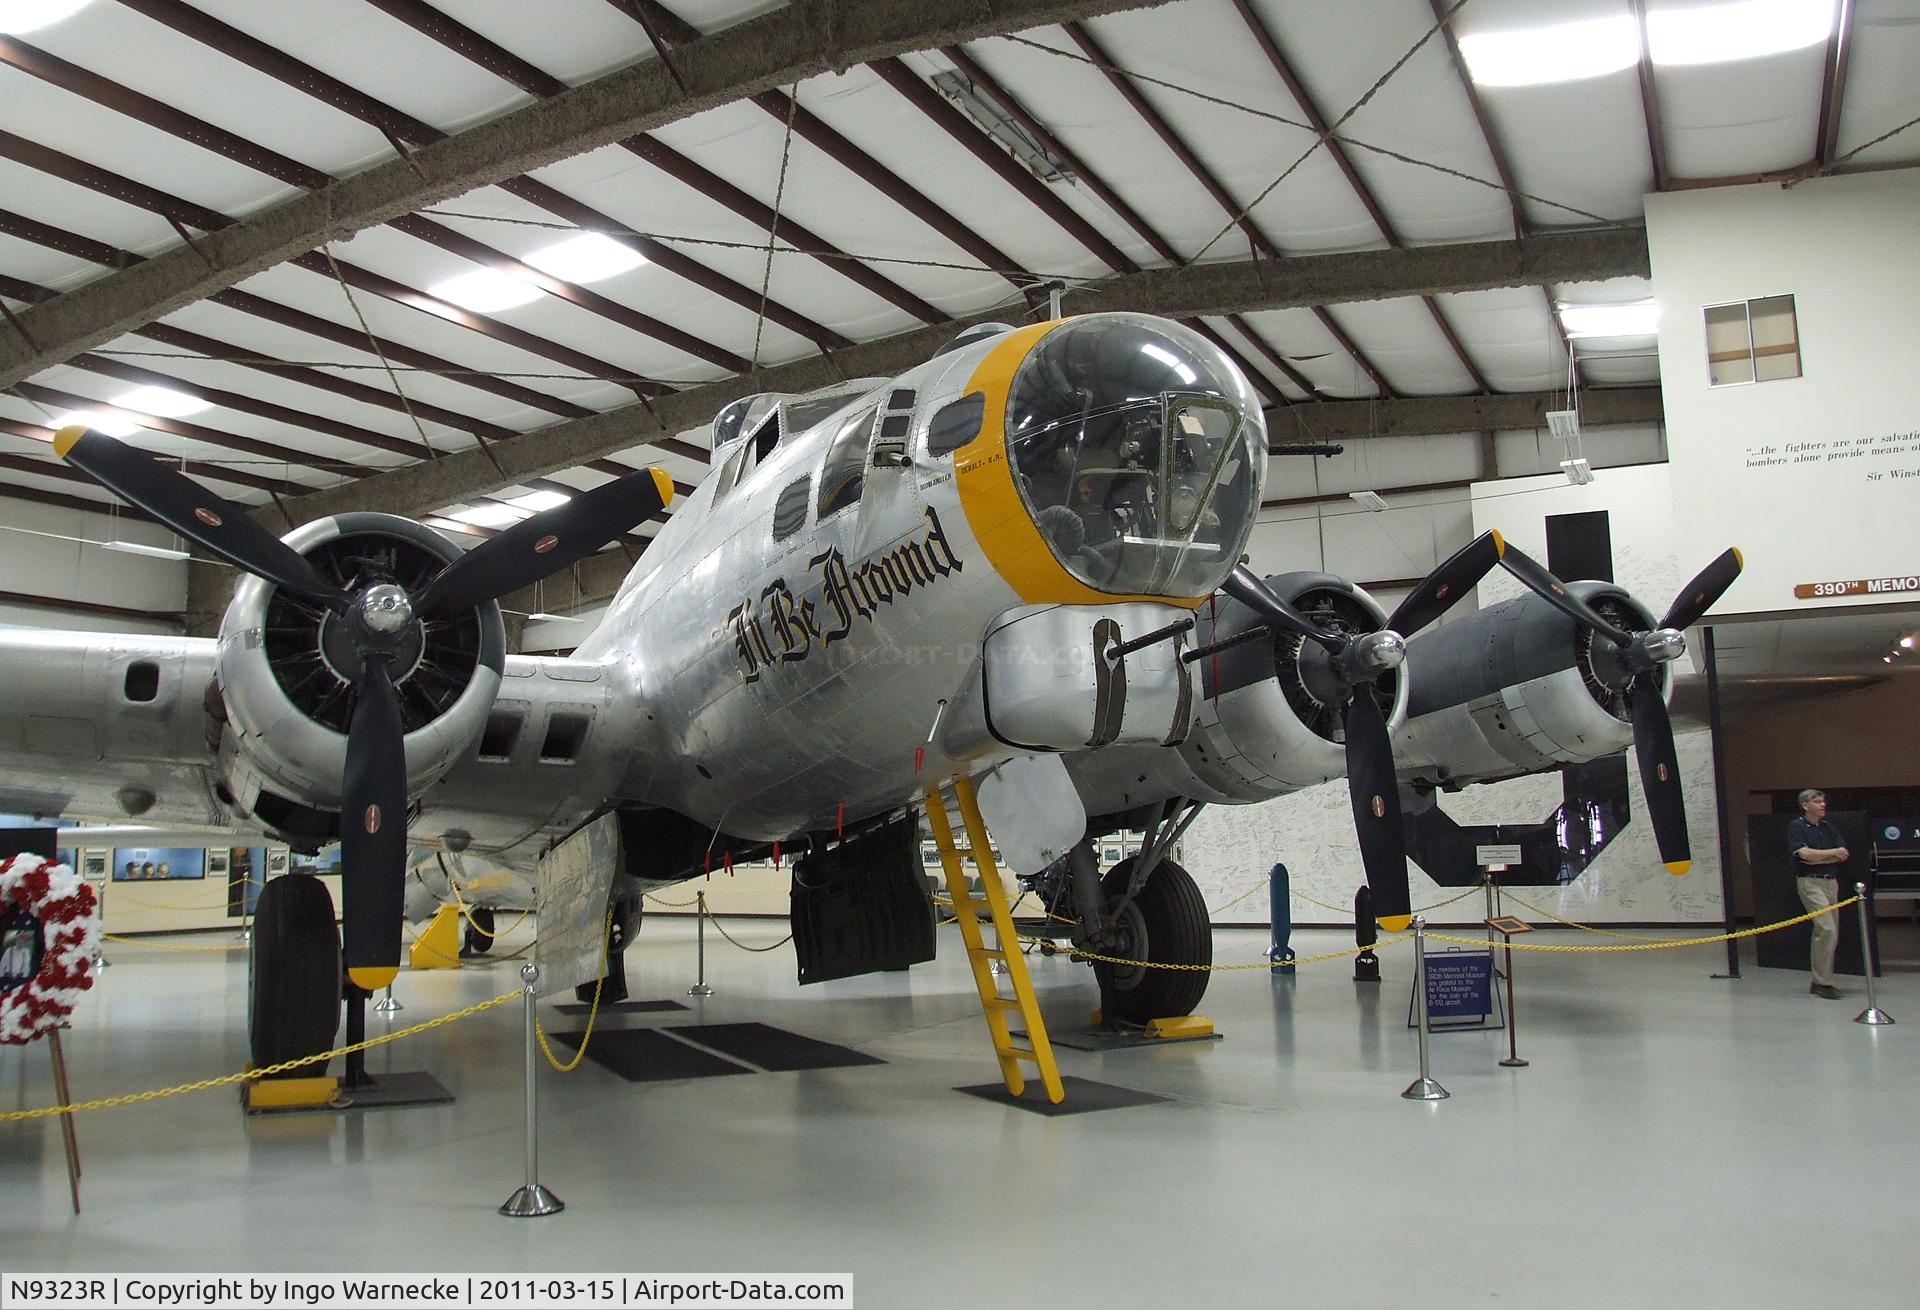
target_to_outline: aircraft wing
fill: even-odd
[[[23,814],[210,825],[226,824],[229,812],[215,794],[216,754],[209,740],[206,698],[214,677],[215,643],[209,639],[0,628],[0,811]]]

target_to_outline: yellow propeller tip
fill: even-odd
[[[377,991],[391,985],[397,976],[399,966],[380,966],[376,967],[356,967],[348,969],[348,975],[354,985],[368,992]]]
[[[663,468],[656,466],[649,470],[655,484],[663,506],[671,504],[675,493],[674,483],[671,477]]]
[[[1380,916],[1378,920],[1379,926],[1386,931],[1392,933],[1398,933],[1406,931],[1411,925],[1413,916],[1409,915]]]
[[[1668,862],[1665,863],[1665,867],[1670,874],[1676,877],[1684,876],[1689,870],[1691,866],[1691,859]]]
[[[1744,554],[1737,546],[1730,548],[1735,559],[1737,567],[1744,569]]]
[[[1503,558],[1506,545],[1503,535],[1497,530],[1490,530],[1490,534],[1496,553],[1496,558]]]
[[[57,458],[65,459],[72,447],[89,431],[85,425],[77,424],[63,427],[57,431],[52,444]]]

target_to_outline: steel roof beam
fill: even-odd
[[[1179,265],[1186,262],[1172,244],[1103,180],[1090,167],[1000,83],[962,47],[950,45],[941,51],[957,68],[998,103],[1050,153],[1061,161],[1110,209],[1169,265]],[[1316,388],[1257,332],[1251,323],[1238,316],[1228,316],[1227,320],[1269,364],[1310,397],[1319,399]],[[1264,383],[1261,372],[1248,368],[1249,377]],[[1288,399],[1275,388],[1268,392],[1273,399]]]
[[[1063,24],[1068,36],[1097,67],[1119,93],[1246,236],[1254,255],[1281,262],[1289,258],[1261,231],[1255,223],[1167,121],[1122,72],[1088,29],[1078,22]],[[1323,306],[1314,304],[1311,309],[1324,328],[1385,396],[1396,394],[1390,384]]]
[[[1447,48],[1457,78],[1479,128],[1500,182],[1508,200],[1516,239],[1526,239],[1532,230],[1526,219],[1518,185],[1500,138],[1479,96],[1452,27],[1449,9],[1444,0],[1428,0]],[[1577,381],[1579,374],[1579,363],[1557,311],[1550,287],[1543,284],[1540,289],[1545,300],[1548,317],[1564,353],[1570,361]]]
[[[1333,129],[1304,84],[1298,79],[1270,30],[1254,10],[1249,0],[1232,1],[1273,69],[1296,102],[1313,131],[1323,139],[1324,146],[1391,249],[1403,248],[1405,243],[1360,174],[1344,144],[1333,133]],[[1493,390],[1433,297],[1421,297],[1434,323],[1475,385],[1485,393]]]
[[[858,5],[793,4],[759,15],[674,51],[683,91],[662,61],[645,61],[506,114],[413,152],[268,208],[183,249],[177,249],[23,312],[32,339],[0,338],[0,387],[325,243],[473,190],[750,96],[846,66],[1011,30],[1151,5],[1152,0],[997,0],[990,6],[954,6],[938,0],[874,0]]]
[[[1815,166],[1822,170],[1832,167],[1836,153],[1852,40],[1855,0],[1838,0],[1838,11],[1827,43],[1814,155]]]
[[[1364,300],[1648,274],[1648,252],[1643,232],[1604,230],[1533,238],[1520,242],[1470,243],[1292,258],[1282,263],[1210,264],[1129,274],[1089,288],[1080,303],[1086,312],[1131,311],[1182,319]],[[992,318],[983,313],[949,325],[925,328],[680,392],[654,401],[648,410],[636,405],[530,432],[491,451],[505,469],[504,478],[479,451],[465,451],[384,475],[364,486],[313,493],[294,506],[295,513],[314,517],[348,508],[379,508],[411,515],[460,498],[473,490],[575,466],[591,458],[697,427],[731,400],[754,391],[805,392],[851,376],[893,376],[926,360],[960,328]],[[1429,431],[1471,430],[1481,423]],[[1380,409],[1378,400],[1356,403]]]
[[[618,145],[741,217],[785,239],[832,270],[926,323],[946,322],[947,316],[929,303],[846,254],[786,215],[776,221],[769,207],[653,137],[641,135],[621,141]],[[566,84],[420,0],[367,0],[371,4],[526,93],[550,99],[566,93]],[[622,226],[596,214],[593,221],[580,224],[604,229]],[[629,11],[644,26],[649,20],[645,14]],[[769,301],[769,317],[775,317],[775,304]],[[828,344],[803,331],[824,348]],[[757,309],[757,300],[746,307]],[[527,195],[531,203],[543,203]]]
[[[1661,193],[1669,189],[1671,181],[1666,156],[1660,106],[1653,65],[1649,54],[1646,27],[1646,0],[1631,0],[1631,8],[1636,27],[1640,52],[1636,67],[1655,190]]]

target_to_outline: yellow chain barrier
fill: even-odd
[[[1278,962],[1264,960],[1254,963],[1226,965],[1206,965],[1144,961],[1089,952],[1076,947],[1024,936],[1017,937],[1024,944],[1051,944],[1057,952],[1076,958],[1136,968],[1197,972],[1219,972],[1265,970],[1353,957],[1367,951],[1412,939],[1410,932],[1380,937],[1373,945],[1298,957]]]
[[[1565,918],[1551,911],[1523,900],[1502,887],[1500,894],[1504,900],[1510,900],[1524,909],[1566,926],[1597,935],[1621,938],[1632,941],[1644,941],[1649,940],[1644,934],[1621,932]]]
[[[464,900],[461,896],[455,879],[448,873],[448,882],[455,906],[462,918],[473,931],[486,938],[490,943],[514,930],[533,912],[537,904],[537,898],[528,905],[513,922],[505,928],[497,928],[492,931],[481,928],[473,918]]]
[[[1505,943],[1499,948],[1554,953],[1619,953],[1682,948],[1726,942],[1761,935],[1814,920],[1857,903],[1861,898],[1854,896],[1833,905],[1784,920],[1752,928],[1700,937],[1672,940],[1665,939],[1636,941],[1629,944],[1561,945],[1518,942]],[[1431,939],[1482,947],[1488,944],[1484,938],[1470,938],[1429,931],[1426,936]]]
[[[645,893],[644,898],[664,907],[680,909],[696,907],[698,899],[683,902],[667,900],[652,893]]]
[[[170,944],[138,938],[102,933],[102,940],[147,949],[181,953],[228,952],[247,949],[245,943],[235,942],[218,945],[198,945]],[[225,931],[217,928],[204,931]]]
[[[248,1082],[366,1050],[453,1023],[494,1008],[522,995],[519,988],[489,999],[403,1029],[337,1048],[330,1051],[206,1080],[68,1105],[57,1105],[28,1110],[0,1112],[0,1122],[27,1120],[142,1103],[186,1093]]]
[[[1482,892],[1482,887],[1474,886],[1453,897],[1425,906],[1414,907],[1408,912],[1414,914],[1423,914],[1452,905]],[[1353,908],[1328,904],[1297,891],[1291,891],[1290,896],[1322,909],[1352,918]]]
[[[586,1027],[573,1059],[563,1065],[554,1055],[536,1014],[534,1022],[535,1034],[542,1051],[550,1065],[558,1072],[564,1074],[574,1071],[583,1060],[593,1033],[604,988],[611,943],[611,932],[614,916],[610,909],[603,930],[603,949],[598,977]]]
[[[217,897],[208,900],[171,903],[148,901],[121,890],[113,890],[101,896],[102,905],[110,898],[115,904],[127,904],[146,909],[168,911],[206,910],[231,905],[232,899],[224,889]]]
[[[753,947],[745,945],[730,936],[715,917],[709,913],[706,917],[724,939],[739,949],[752,953],[763,953],[776,950],[793,940],[793,934],[790,933],[780,941],[765,947]]]

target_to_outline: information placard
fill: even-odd
[[[1499,1003],[1494,985],[1494,954],[1490,948],[1456,949],[1430,953],[1425,957],[1428,1027],[1431,1032],[1504,1027],[1504,1018],[1495,1023]],[[1416,1025],[1418,996],[1410,997],[1408,1027]]]

